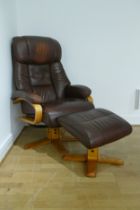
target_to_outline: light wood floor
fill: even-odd
[[[121,158],[125,161],[125,165],[120,167],[107,165],[98,165],[97,178],[91,178],[85,177],[85,167],[84,163],[68,162],[63,161],[60,155],[52,145],[46,145],[36,149],[24,150],[23,146],[25,143],[33,141],[45,136],[45,128],[39,128],[29,127],[24,130],[7,156],[0,166],[0,210],[78,210],[140,210],[140,127],[134,127],[133,135],[101,148],[101,153],[105,155],[114,156]],[[64,143],[72,151],[78,152],[76,151],[84,152],[85,150],[80,144],[79,142]]]

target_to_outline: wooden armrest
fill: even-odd
[[[34,125],[35,125],[41,122],[42,120],[42,106],[39,104],[33,104],[24,98],[17,98],[13,100],[13,103],[16,103],[14,104],[18,103],[25,102],[29,104],[34,110],[35,111],[35,115],[34,118],[28,117],[26,116],[20,117],[20,120],[26,123],[28,123]],[[93,103],[93,100],[92,96],[88,96],[87,99],[89,102]]]
[[[93,97],[91,95],[87,97],[88,102],[94,103],[93,102]]]
[[[41,122],[42,120],[42,106],[39,104],[33,104],[31,103],[27,100],[23,98],[17,98],[12,102],[16,104],[17,103],[25,102],[27,103],[34,109],[35,113],[35,114],[34,118],[28,117],[26,116],[20,117],[20,121],[21,120],[26,123],[28,123],[34,125],[35,125]]]

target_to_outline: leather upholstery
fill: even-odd
[[[41,96],[34,93],[30,93],[23,91],[18,90],[14,91],[12,98],[14,99],[20,97],[18,98],[23,98],[24,99],[30,103],[38,104],[42,103],[42,99]]]
[[[66,90],[66,95],[67,97],[84,98],[88,97],[91,93],[90,87],[89,89],[88,87],[81,85],[71,85],[67,87]]]
[[[85,112],[80,112],[68,115],[63,117],[63,116],[59,117],[58,121],[65,129],[75,136],[79,138],[82,144],[88,148],[94,148],[110,143],[119,139],[131,133],[132,129],[132,128],[129,123],[114,113],[107,110],[101,109],[96,109],[98,108],[90,110],[89,110]]]
[[[13,48],[12,46],[15,61],[25,64],[45,64],[49,63],[58,62],[61,60],[61,47],[59,43],[55,40],[51,38],[35,36],[25,36],[21,37],[17,37],[13,38]]]
[[[63,100],[59,100],[51,103],[49,103],[44,107],[43,122],[45,122],[45,124],[50,126],[51,127],[55,127],[62,126],[59,123],[58,119],[60,116],[64,116],[72,113],[83,112],[94,108],[93,104],[88,102],[88,101],[79,100],[75,99],[67,99]]]
[[[13,38],[12,45],[12,54],[14,74],[15,86],[15,90],[13,93],[13,99],[18,97],[22,97],[26,99],[29,103],[38,103],[42,105],[43,111],[43,120],[48,127],[60,126],[56,119],[59,116],[68,113],[80,111],[87,110],[91,108],[91,104],[86,101],[86,97],[90,95],[91,92],[89,88],[82,86],[71,86],[70,82],[60,61],[61,59],[61,47],[59,43],[55,40],[51,38],[34,36],[25,36],[21,37],[17,37]],[[24,102],[22,104],[22,110],[24,114],[30,115],[34,115],[34,110],[30,107],[28,103]],[[74,100],[76,99],[81,99],[80,100]]]
[[[61,63],[59,62],[60,63],[55,63],[51,64],[51,75],[54,87],[55,87],[56,93],[57,98],[60,99],[65,97],[65,88],[70,85],[70,81],[68,80],[67,75],[66,75],[63,67]]]

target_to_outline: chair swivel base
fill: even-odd
[[[88,150],[87,154],[79,155],[69,154],[69,153],[63,145],[61,140],[60,129],[61,128],[48,128],[47,131],[47,139],[36,141],[38,142],[33,142],[24,146],[25,149],[36,148],[36,147],[51,143],[54,145],[61,154],[64,160],[71,161],[81,161],[86,163],[87,165],[87,167],[86,176],[91,177],[95,177],[96,175],[96,169],[97,163],[107,163],[115,165],[123,165],[124,163],[122,160],[116,159],[103,158],[99,156],[99,150],[98,148],[92,149],[88,149]],[[70,140],[70,139],[71,138],[67,139]],[[72,140],[73,142],[73,137]]]

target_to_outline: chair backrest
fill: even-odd
[[[41,96],[43,103],[53,101],[58,99],[62,99],[64,96],[64,90],[66,86],[70,84],[70,83],[66,75],[62,65],[60,61],[61,59],[61,47],[59,43],[55,40],[51,38],[34,36],[24,36],[18,37],[13,38],[12,45],[12,54],[14,74],[15,86],[17,90],[21,90],[29,92],[33,92]]]

